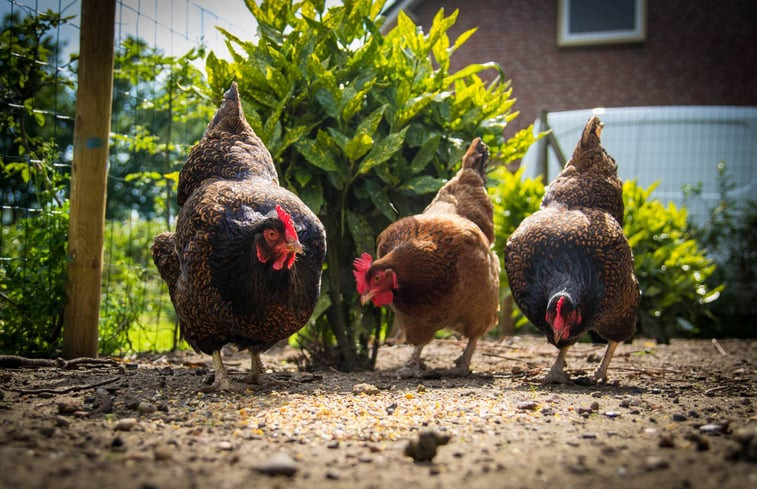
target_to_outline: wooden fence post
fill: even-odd
[[[71,181],[71,200],[68,246],[69,265],[66,287],[67,300],[64,312],[63,335],[63,357],[97,356],[106,190],[108,155],[113,79],[115,0],[82,0],[78,84],[74,133],[74,150]]]

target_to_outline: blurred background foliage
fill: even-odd
[[[391,330],[391,312],[359,306],[351,273],[351,258],[364,251],[374,252],[374,237],[396,218],[423,210],[440,186],[459,168],[460,157],[472,138],[482,136],[497,163],[489,174],[489,191],[495,206],[496,250],[501,259],[505,241],[522,219],[537,209],[545,188],[540,179],[524,179],[516,163],[536,137],[530,128],[506,141],[502,128],[515,117],[513,91],[499,65],[478,63],[450,73],[450,59],[474,30],[450,40],[447,33],[457,16],[440,10],[427,34],[401,14],[395,27],[382,35],[382,1],[358,0],[327,9],[323,2],[247,1],[260,26],[254,41],[225,32],[234,59],[226,62],[201,46],[179,57],[170,57],[139,39],[127,38],[117,47],[99,348],[104,355],[187,347],[178,337],[174,313],[166,290],[149,257],[149,245],[155,234],[172,227],[176,210],[174,189],[187,151],[200,137],[231,81],[238,81],[247,118],[273,154],[282,184],[298,193],[322,218],[330,239],[320,301],[309,325],[291,339],[309,364],[322,363],[349,369],[372,367],[378,347]],[[51,11],[41,15],[3,19],[0,52],[12,49],[22,56],[0,57],[4,109],[0,123],[0,352],[54,357],[60,349],[68,217],[68,180],[71,156],[76,59],[60,60],[61,46],[52,33],[65,20]],[[634,251],[636,270],[643,292],[638,334],[664,341],[672,337],[753,336],[757,211],[754,200],[738,208],[728,193],[732,188],[724,161],[720,164],[721,200],[706,224],[697,227],[688,222],[686,208],[666,205],[654,198],[654,186],[644,189],[629,181],[624,184],[625,230]],[[500,325],[493,336],[535,331],[512,303],[503,266]],[[485,85],[478,74],[494,69],[500,77]],[[698,198],[697,187],[685,189],[689,200]],[[197,59],[206,60],[205,75],[194,66]]]

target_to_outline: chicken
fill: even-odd
[[[548,187],[539,210],[522,221],[505,245],[505,267],[514,299],[526,317],[546,335],[549,342],[559,348],[558,357],[544,380],[545,383],[567,383],[571,381],[563,370],[567,352],[583,332],[593,331],[609,341],[602,361],[594,373],[594,380],[606,382],[608,365],[618,344],[633,336],[640,299],[640,290],[634,271],[632,251],[622,229],[623,212],[622,183],[618,177],[616,162],[600,145],[601,121],[593,116],[587,123],[571,158],[561,173]]]
[[[404,330],[407,341],[415,347],[408,362],[401,370],[403,374],[417,375],[421,367],[421,353],[424,346],[432,340],[435,332],[443,328],[452,328],[468,338],[467,346],[455,363],[455,373],[468,373],[478,338],[496,324],[498,309],[499,263],[491,248],[494,238],[493,207],[485,187],[488,152],[486,145],[477,137],[464,155],[461,171],[443,186],[423,213],[403,218],[391,224],[377,238],[377,257],[375,262],[367,252],[355,260],[353,272],[362,303],[372,302],[377,307],[388,305],[393,309],[397,323]]]
[[[179,320],[181,334],[195,350],[212,355],[215,369],[215,381],[208,390],[235,390],[222,361],[220,350],[228,342],[251,352],[251,373],[249,380],[263,383],[266,378],[259,354],[299,330],[311,316],[319,293],[322,268],[326,250],[325,231],[319,219],[298,197],[278,184],[278,177],[270,154],[245,119],[235,82],[224,96],[224,100],[201,140],[192,150],[180,174],[178,200],[182,206],[178,215],[175,233],[166,232],[157,236],[151,248],[153,260],[166,283]]]

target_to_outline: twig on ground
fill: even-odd
[[[713,393],[718,391],[727,389],[731,387],[732,386],[725,385],[723,386],[719,386],[708,389],[704,391],[704,395],[709,395]]]
[[[115,360],[109,359],[82,357],[69,360],[65,360],[61,358],[52,359],[30,358],[14,355],[0,355],[0,367],[5,368],[28,368],[55,367],[67,369],[72,369],[81,366],[104,366],[102,365],[114,366],[119,364]]]
[[[725,351],[716,338],[712,338],[712,343],[713,345],[718,351],[722,356],[728,356],[728,352]]]
[[[107,379],[88,384],[69,386],[70,387],[52,388],[45,388],[23,389],[10,387],[8,390],[24,394],[39,394],[43,393],[60,394],[64,394],[86,390],[102,386],[116,381],[121,379],[121,376],[116,376]]]
[[[615,366],[611,365],[608,368],[611,370],[626,371],[641,373],[644,373],[652,375],[677,374],[681,372],[677,370],[658,368],[639,368],[635,367]]]
[[[485,352],[481,352],[481,356],[486,356],[515,361],[524,363],[528,363],[530,361],[520,358],[519,358],[491,353]]]

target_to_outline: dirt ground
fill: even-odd
[[[75,368],[0,368],[0,488],[94,488],[139,489],[268,487],[275,488],[457,488],[462,487],[553,488],[660,487],[669,488],[757,488],[757,417],[755,413],[757,340],[675,341],[666,346],[640,339],[620,346],[610,366],[608,385],[592,385],[580,381],[596,367],[604,346],[579,343],[568,355],[568,372],[580,382],[569,386],[542,386],[539,382],[557,353],[542,337],[516,337],[498,341],[482,341],[472,361],[473,374],[455,378],[438,369],[449,368],[464,346],[460,340],[436,340],[423,351],[429,372],[421,378],[398,378],[394,372],[412,351],[408,345],[381,346],[377,371],[346,374],[335,371],[299,372],[296,365],[297,351],[284,348],[262,355],[267,366],[284,384],[274,389],[218,394],[199,393],[213,363],[208,356],[189,353],[122,359],[100,365],[82,365]],[[224,358],[235,380],[241,380],[250,363],[246,353],[232,352]]]

